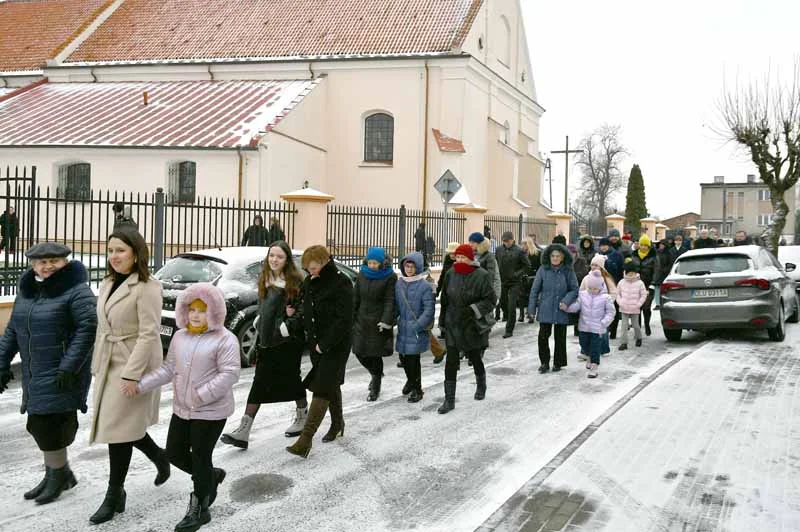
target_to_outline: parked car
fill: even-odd
[[[218,286],[225,296],[227,311],[225,326],[237,336],[240,342],[242,366],[247,367],[247,356],[251,348],[255,347],[256,330],[253,324],[258,312],[258,300],[257,281],[269,248],[265,247],[229,247],[201,250],[180,254],[168,260],[154,277],[162,283],[163,303],[161,329],[162,346],[165,354],[176,330],[175,317],[175,303],[180,292],[190,284],[200,282],[209,282]],[[354,283],[357,277],[357,272],[345,265],[335,261],[338,268]],[[293,250],[293,258],[300,268],[301,250]]]
[[[786,271],[774,256],[762,247],[752,245],[745,246],[688,251],[676,260],[670,273],[661,286],[661,321],[667,341],[680,341],[683,329],[702,330],[727,329],[766,329],[772,341],[783,341],[785,334],[785,320],[796,324],[800,319],[800,311],[795,282],[787,273],[795,272],[795,264],[789,264]]]
[[[779,246],[778,251],[778,260],[782,265],[789,276],[791,278],[797,283],[797,289],[800,290],[800,271],[797,267],[800,263],[800,245],[794,245],[790,246]]]

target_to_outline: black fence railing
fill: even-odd
[[[402,206],[398,208],[378,208],[358,206],[346,206],[333,204],[328,206],[327,215],[327,245],[333,255],[340,261],[352,267],[358,267],[362,262],[369,247],[377,246],[385,248],[397,263],[409,251],[423,251],[429,265],[441,264],[443,249],[449,241],[463,241],[465,219],[463,215],[453,212],[433,211],[410,210]]]
[[[549,220],[545,220],[525,217],[523,215],[511,216],[484,215],[484,224],[490,228],[492,237],[499,242],[504,232],[509,231],[513,233],[518,243],[524,238],[529,236],[534,238],[534,242],[540,245],[546,245],[550,243],[555,235],[556,229],[555,223]]]
[[[606,223],[599,220],[586,218],[570,207],[570,213],[573,217],[570,223],[570,237],[569,242],[577,244],[579,238],[586,235],[594,237],[598,237],[605,236],[606,232]]]
[[[275,222],[291,246],[294,239],[296,209],[292,203],[214,198],[198,198],[191,204],[166,203],[166,195],[161,188],[153,193],[138,193],[89,190],[82,193],[80,200],[65,200],[59,190],[36,186],[35,171],[5,169],[5,178],[0,177],[0,209],[6,217],[0,219],[0,227],[5,235],[17,235],[13,238],[7,238],[0,254],[0,295],[14,295],[19,277],[27,268],[26,250],[38,242],[53,241],[64,243],[72,248],[74,258],[84,263],[93,282],[99,282],[106,273],[106,239],[113,231],[115,219],[114,204],[120,202],[137,224],[151,251],[151,267],[156,270],[164,260],[180,253],[209,248],[241,245],[244,233],[257,215],[262,216],[266,227]],[[11,207],[17,212],[15,224],[8,224]]]

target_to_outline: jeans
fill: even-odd
[[[602,335],[595,333],[580,331],[579,334],[579,341],[582,347],[590,357],[591,364],[600,364],[600,359],[602,344]]]
[[[516,321],[516,311],[522,287],[520,283],[512,283],[514,284],[503,283],[501,289],[500,306],[507,319],[505,327],[505,331],[508,333],[513,333]]]
[[[215,480],[212,459],[212,453],[215,445],[223,431],[226,419],[216,420],[184,420],[173,413],[168,432],[166,450],[171,463],[192,476],[195,495],[200,499],[211,494]]]
[[[563,367],[567,365],[566,341],[567,325],[563,324],[539,323],[538,345],[540,361],[542,365],[549,365],[551,356],[550,355],[549,340],[554,326],[555,346],[553,361],[553,366]]]

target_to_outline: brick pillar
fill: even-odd
[[[484,216],[488,209],[479,205],[473,203],[460,206],[455,208],[454,211],[465,217],[464,232],[463,238],[459,241],[463,243],[467,242],[469,235],[475,232],[479,232],[483,235],[484,224]],[[457,235],[452,235],[452,240],[454,241],[458,239]]]
[[[293,248],[302,250],[313,245],[327,245],[326,237],[327,229],[327,204],[334,200],[333,196],[327,194],[311,188],[306,188],[280,195],[284,201],[294,203],[297,210],[294,222],[294,235]]]
[[[573,217],[568,214],[557,212],[551,212],[545,216],[554,221],[556,225],[556,235],[563,235],[567,239],[567,243],[569,244],[570,236],[570,222]]]
[[[684,232],[689,234],[685,235],[688,238],[695,239],[697,236],[697,232],[698,230],[696,226],[692,225],[684,228]]]
[[[617,214],[613,214],[606,216],[606,220],[607,228],[606,234],[609,234],[612,229],[617,229],[620,233],[621,236],[624,232],[624,225],[625,217],[621,215]]]

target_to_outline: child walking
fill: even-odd
[[[627,349],[629,323],[633,324],[635,339],[635,345],[639,348],[642,344],[642,337],[641,328],[639,320],[640,309],[645,302],[648,296],[648,291],[640,277],[637,266],[633,263],[629,262],[623,266],[624,276],[617,288],[617,302],[622,316],[621,320],[622,330],[621,343],[619,347],[620,351]]]
[[[590,362],[586,365],[589,370],[588,378],[597,378],[602,346],[603,336],[606,332],[615,315],[615,307],[608,297],[606,285],[601,272],[593,269],[587,276],[586,288],[579,291],[578,299],[569,307],[568,312],[580,312],[578,328],[579,332],[579,340],[582,347],[590,356]]]
[[[228,417],[234,413],[233,385],[238,381],[240,369],[239,345],[236,336],[224,327],[226,308],[221,290],[210,283],[198,283],[190,286],[181,293],[176,304],[176,324],[180,329],[173,337],[166,359],[161,367],[143,376],[137,387],[137,393],[146,393],[171,381],[173,385],[173,414],[168,431],[166,451],[171,463],[192,476],[194,490],[191,494],[187,514],[175,527],[175,532],[194,532],[210,521],[209,507],[216,498],[218,486],[225,477],[225,470],[213,467],[212,452]]]

